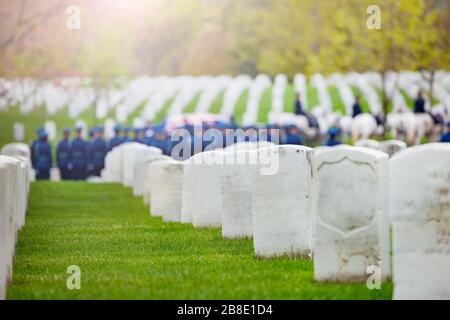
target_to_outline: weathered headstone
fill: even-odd
[[[146,168],[146,163],[148,159],[162,158],[162,150],[158,148],[152,147],[148,147],[137,152],[135,156],[134,167],[133,194],[135,196],[142,196],[144,193],[144,188],[146,176],[147,166]]]
[[[122,145],[119,145],[112,150],[107,153],[105,159],[105,168],[101,171],[101,176],[104,182],[110,182],[121,183],[123,174],[122,171]]]
[[[380,144],[378,141],[371,139],[362,139],[355,142],[355,144],[356,147],[361,147],[368,148],[376,150],[380,150]]]
[[[171,167],[175,160],[170,159],[166,160],[161,160],[152,162],[150,166],[152,180],[150,186],[150,212],[152,216],[159,216],[164,217],[172,209],[168,207],[168,204],[171,200],[170,196],[172,195],[167,191],[169,188],[166,175],[168,170],[167,171],[166,167]],[[181,215],[181,196],[180,198],[180,217]]]
[[[387,153],[390,157],[394,155],[394,154],[403,150],[407,148],[407,144],[405,142],[398,140],[386,140],[388,141],[384,141],[380,142],[379,146],[379,150],[384,152]]]
[[[195,179],[195,172],[192,168],[191,158],[184,161],[183,173],[182,198],[182,204],[181,217],[180,221],[183,223],[192,223],[193,219],[193,211],[196,201],[194,189]]]
[[[196,178],[193,187],[194,196],[197,200],[194,205],[193,212],[193,223],[194,227],[221,227],[222,205],[222,196],[221,173],[220,169],[223,164],[223,156],[224,152],[220,150],[213,150],[215,151],[202,152],[191,157],[193,174]]]
[[[377,270],[380,282],[389,276],[389,227],[387,213],[387,196],[388,154],[366,148],[343,146],[332,149],[317,151],[315,155],[314,168],[314,220],[315,224],[314,249],[314,272],[316,281],[330,281],[341,282],[366,281],[370,275],[368,271]]]
[[[173,160],[161,162],[163,178],[163,183],[156,189],[158,194],[164,193],[162,197],[165,201],[163,204],[164,211],[163,209],[162,216],[164,221],[180,222],[181,218],[182,198],[183,170],[183,162]]]
[[[122,173],[123,171],[122,181],[123,185],[129,187],[133,186],[134,174],[134,166],[135,156],[138,151],[148,148],[147,146],[140,143],[134,142],[129,142],[122,145],[121,144],[122,160]]]
[[[12,271],[14,251],[14,246],[15,246],[18,217],[20,214],[19,209],[20,193],[18,177],[18,160],[8,156],[0,156],[0,299],[4,299],[5,297],[6,284],[12,279]]]
[[[450,144],[437,143],[412,147],[398,153],[390,161],[390,184],[389,211],[392,220],[394,299],[450,299]]]
[[[270,257],[286,255],[294,257],[301,256],[307,257],[311,255],[312,239],[312,213],[311,209],[312,187],[312,173],[313,149],[301,146],[286,145],[258,149],[258,163],[262,163],[266,156],[275,165],[273,171],[266,173],[262,171],[255,173],[252,191],[252,205],[253,235],[255,255],[261,257]]]
[[[153,173],[151,169],[151,164],[154,162],[162,160],[169,160],[170,158],[169,156],[163,155],[159,155],[152,157],[148,158],[144,164],[145,169],[143,186],[144,204],[148,205],[150,204],[151,196],[151,191],[154,180],[152,175]]]
[[[0,158],[0,301],[6,298],[6,289],[9,267],[10,243],[12,241],[11,236],[11,228],[12,221],[11,212],[12,200],[10,183],[10,174],[6,164],[3,163]]]
[[[259,173],[256,160],[252,162],[251,153],[256,154],[256,149],[250,150],[244,150],[229,150],[228,153],[232,155],[230,163],[225,163],[222,169],[222,193],[223,191],[222,204],[223,208],[222,213],[222,237],[231,239],[238,238],[253,238],[252,217],[252,205],[251,198],[253,181],[255,173]],[[237,159],[242,159],[238,164]]]

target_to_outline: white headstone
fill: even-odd
[[[17,142],[24,141],[25,137],[25,125],[19,122],[15,122],[13,126],[14,141],[19,141]]]
[[[361,147],[368,148],[376,150],[380,150],[380,144],[378,141],[371,139],[362,139],[355,142],[355,144],[356,147]]]
[[[407,148],[407,144],[405,142],[398,140],[389,140],[385,141],[381,141],[379,146],[379,150],[384,152],[387,153],[390,157],[394,155],[394,154],[403,150]]]
[[[191,157],[193,174],[196,178],[194,181],[193,186],[194,198],[198,200],[194,203],[193,213],[193,223],[194,227],[221,227],[222,205],[222,197],[221,170],[224,151],[218,150],[205,152],[199,153]]]
[[[110,182],[121,183],[123,174],[122,171],[122,151],[121,149],[122,145],[119,145],[112,150],[107,153],[105,159],[105,168],[101,171],[101,176],[104,182]]]
[[[152,147],[147,147],[147,148],[137,151],[135,155],[134,168],[133,192],[133,196],[142,196],[144,193],[144,187],[147,169],[146,164],[147,159],[154,159],[155,157],[162,158],[162,150],[158,148]]]
[[[315,205],[314,220],[315,224],[314,249],[314,272],[316,281],[332,281],[341,282],[366,281],[369,276],[368,271],[377,270],[380,282],[389,276],[389,229],[387,213],[387,195],[388,155],[372,149],[343,146],[330,149],[316,151],[314,165],[314,193]]]
[[[164,221],[177,222],[181,222],[182,195],[183,173],[183,162],[173,160],[161,162],[163,178],[160,186],[156,188],[156,197],[161,195],[165,202],[162,204],[163,210],[161,213]]]
[[[450,299],[450,144],[438,143],[412,147],[398,153],[390,161],[390,195],[389,206],[390,216],[392,220],[394,299]]]
[[[17,224],[20,213],[20,197],[19,178],[18,174],[19,170],[18,165],[20,161],[8,156],[0,156],[0,299],[5,299],[6,285],[12,278],[12,273],[14,249],[16,238],[16,231],[19,229]]]
[[[124,186],[131,187],[133,186],[134,176],[134,164],[136,157],[137,151],[145,149],[149,147],[140,143],[134,142],[128,142],[121,145],[122,157],[122,166],[123,178],[122,182]]]
[[[312,171],[313,149],[301,146],[285,145],[259,149],[257,154],[260,164],[264,158],[269,157],[272,163],[276,164],[275,169],[269,174],[265,174],[261,171],[256,173],[252,191],[252,210],[254,247],[256,256],[269,257],[286,255],[294,257],[299,256],[310,256],[312,244],[312,179]]]
[[[107,118],[104,123],[105,131],[105,136],[106,138],[110,138],[114,137],[114,128],[116,124],[114,120],[110,118]]]
[[[222,175],[222,189],[223,193],[222,204],[223,208],[222,213],[222,237],[231,239],[238,238],[253,238],[252,215],[252,204],[251,200],[253,180],[256,173],[259,173],[256,161],[252,161],[250,153],[256,154],[256,149],[250,150],[231,150],[227,151],[232,154],[233,163],[227,163],[223,166]],[[244,160],[238,162],[237,159]]]
[[[51,120],[47,120],[45,123],[44,128],[48,135],[48,140],[53,141],[56,137],[57,131],[56,124],[55,122]]]
[[[193,223],[193,211],[197,200],[194,198],[196,193],[194,191],[194,187],[196,177],[195,176],[195,171],[192,167],[191,158],[184,161],[183,174],[182,197],[182,202],[181,219],[180,219],[182,223]]]
[[[150,166],[152,180],[150,188],[150,201],[151,205],[150,210],[152,216],[159,216],[163,217],[171,215],[174,207],[178,207],[179,204],[179,217],[181,217],[181,199],[182,181],[179,182],[180,188],[180,196],[179,203],[176,199],[177,204],[169,204],[173,199],[170,189],[171,188],[170,183],[172,179],[166,175],[171,175],[171,168],[176,165],[177,161],[170,159],[167,160],[161,160],[152,162]],[[180,175],[180,181],[182,178],[182,171]]]
[[[145,167],[144,179],[143,186],[144,204],[149,205],[150,203],[152,186],[153,188],[154,179],[152,175],[153,173],[151,168],[151,164],[154,162],[162,160],[167,160],[172,159],[168,156],[164,155],[158,155],[153,157],[151,157],[147,159],[144,165]]]

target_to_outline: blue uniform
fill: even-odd
[[[123,141],[122,137],[121,137],[117,135],[115,137],[111,138],[109,142],[108,149],[109,151],[113,149],[115,147],[121,144]]]
[[[52,165],[52,150],[51,146],[45,139],[40,139],[33,142],[32,149],[32,165],[36,172],[36,179],[41,180],[46,179],[47,181],[50,177],[50,169]]]
[[[93,175],[98,176],[100,176],[100,172],[104,167],[105,158],[107,151],[107,145],[106,141],[102,138],[100,137],[93,140]]]
[[[304,114],[301,102],[299,99],[297,99],[295,105],[295,114],[298,115],[302,115]]]
[[[71,177],[71,145],[69,140],[68,139],[64,139],[58,143],[56,151],[56,157],[57,165],[60,171],[62,181],[63,180],[69,180]]]
[[[446,133],[441,135],[440,142],[444,142],[449,143],[450,141],[450,131]]]
[[[329,138],[326,142],[326,146],[329,146],[330,147],[342,144],[340,141],[333,137]]]
[[[425,100],[423,98],[419,98],[414,101],[414,113],[424,113],[426,112],[425,107]]]
[[[73,167],[72,172],[72,179],[77,180],[84,180],[87,175],[87,168],[88,150],[88,146],[87,142],[83,139],[77,137],[72,140],[72,163]]]
[[[362,110],[360,104],[356,102],[353,106],[353,110],[352,115],[353,118],[362,113]]]
[[[94,150],[94,141],[92,138],[88,141],[87,142],[87,177],[94,175],[94,155],[95,151]]]
[[[300,134],[293,134],[287,133],[285,137],[285,139],[284,144],[301,145],[303,145],[303,140]]]

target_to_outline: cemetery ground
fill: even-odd
[[[283,258],[271,259],[255,259],[251,240],[221,240],[221,229],[195,229],[189,224],[163,222],[161,218],[151,217],[141,198],[133,197],[131,189],[115,184],[90,184],[82,182],[34,182],[31,187],[26,225],[20,232],[15,257],[13,280],[7,291],[7,299],[392,299],[392,283],[383,283],[381,289],[368,290],[365,283],[349,284],[315,283],[313,277],[313,261]],[[72,264],[81,268],[81,289],[69,290],[66,283],[68,276],[67,269]]]

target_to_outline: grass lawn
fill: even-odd
[[[114,184],[93,184],[70,182],[51,183],[47,182],[37,182],[32,184],[29,209],[26,225],[19,235],[14,268],[13,282],[7,292],[7,299],[324,299],[391,299],[392,283],[383,284],[381,290],[368,290],[365,284],[316,284],[313,280],[313,263],[308,260],[270,259],[264,260],[253,258],[252,240],[222,240],[220,229],[195,229],[190,225],[178,223],[163,223],[160,218],[151,217],[141,198],[134,198],[130,189]],[[81,267],[81,290],[70,290],[66,288],[67,268],[70,264]]]

